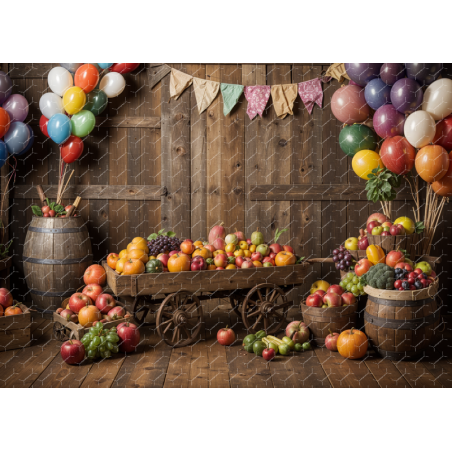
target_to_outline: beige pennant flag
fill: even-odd
[[[344,63],[333,63],[327,70],[325,74],[325,76],[334,78],[340,82],[342,82],[344,77],[345,78],[349,80],[351,80],[350,79],[346,72]]]
[[[271,94],[274,108],[279,119],[284,119],[288,114],[293,115],[293,105],[295,100],[297,96],[297,92],[298,84],[284,84],[282,85],[273,85],[271,88]]]
[[[220,83],[197,78],[193,78],[193,85],[197,103],[198,109],[200,115],[204,110],[208,108],[218,94],[220,87]]]
[[[170,86],[170,98],[173,99],[173,98],[177,100],[180,95],[192,84],[193,77],[187,74],[173,68],[171,69]]]

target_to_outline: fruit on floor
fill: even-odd
[[[121,340],[119,344],[119,349],[123,352],[130,353],[135,351],[140,341],[140,333],[138,329],[134,324],[127,322],[119,324],[116,331],[118,335]]]
[[[190,269],[190,257],[187,255],[183,253],[177,253],[169,258],[167,265],[169,271],[172,272],[189,271]]]
[[[225,328],[221,328],[217,333],[217,340],[219,344],[224,346],[228,346],[234,343],[236,339],[236,336],[234,331],[226,326]]]
[[[293,321],[288,324],[285,331],[286,336],[292,339],[296,343],[303,343],[309,340],[309,330],[305,323],[301,321]]]
[[[95,306],[90,305],[84,307],[79,311],[78,316],[79,323],[84,327],[91,327],[94,321],[98,321],[102,319],[102,315],[98,308]]]
[[[84,359],[85,355],[85,348],[82,342],[78,340],[73,339],[68,341],[67,341],[62,344],[60,349],[60,353],[63,360],[68,364],[72,365],[76,364],[80,364]]]
[[[332,333],[330,330],[330,332],[325,339],[325,345],[328,350],[333,351],[338,351],[337,345],[338,337],[339,339],[339,334],[337,333]]]
[[[86,270],[84,274],[84,282],[86,285],[91,284],[98,284],[102,286],[105,284],[106,280],[106,273],[103,267],[97,264],[96,264],[89,266]]]
[[[394,225],[398,225],[398,224],[402,225],[406,234],[409,235],[413,234],[415,230],[415,225],[414,221],[409,218],[405,216],[397,218],[394,222]]]
[[[131,275],[140,274],[144,273],[145,269],[145,266],[142,260],[138,259],[132,259],[128,258],[124,265],[123,270],[123,275]]]
[[[364,357],[367,351],[368,345],[368,340],[366,335],[362,332],[353,328],[345,331],[340,334],[337,340],[337,348],[341,356],[345,358],[352,359],[358,359]]]
[[[281,251],[283,252],[278,253],[275,259],[276,266],[281,266],[294,265],[296,261],[295,255],[290,252],[286,251]]]
[[[350,237],[345,241],[344,245],[347,250],[357,250],[359,249],[358,242],[358,238],[354,237]]]
[[[312,294],[316,292],[318,290],[322,290],[325,292],[327,291],[330,285],[327,281],[321,280],[319,280],[315,282],[311,285],[310,292]]]

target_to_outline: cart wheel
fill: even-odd
[[[254,333],[262,329],[268,334],[273,334],[278,332],[286,321],[287,313],[293,302],[288,302],[285,293],[279,286],[272,284],[265,283],[256,286],[249,291],[242,306],[242,320],[249,333]]]
[[[67,328],[59,322],[55,322],[53,326],[53,331],[55,339],[60,341],[64,341],[69,340],[70,336],[72,332],[69,328]]]
[[[134,320],[137,322],[138,326],[143,326],[144,324],[149,325],[155,325],[155,322],[146,322],[146,317],[148,316],[150,309],[149,303],[153,302],[146,297],[142,296],[140,297],[136,297],[135,301],[133,302],[132,309]]]
[[[201,330],[203,314],[199,299],[197,296],[185,291],[181,291],[167,296],[161,304],[156,317],[157,332],[166,343],[172,347],[182,347],[192,344],[198,336]]]
[[[230,304],[232,308],[236,315],[240,316],[241,314],[241,306],[243,303],[245,299],[245,295],[241,293],[232,293],[229,298]]]

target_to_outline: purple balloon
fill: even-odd
[[[393,105],[389,104],[381,107],[375,112],[373,119],[373,126],[377,134],[382,138],[387,138],[397,136],[403,136],[405,119],[404,115],[396,110]]]
[[[380,78],[377,78],[372,80],[366,85],[364,94],[367,103],[372,109],[376,110],[382,106],[390,103],[390,99],[391,87],[385,84]]]
[[[413,112],[421,106],[423,99],[423,92],[419,84],[414,80],[408,78],[404,78],[397,81],[393,86],[390,94],[391,102],[398,112],[406,114]]]
[[[29,110],[29,106],[28,102],[25,97],[19,94],[13,94],[6,100],[2,106],[8,113],[10,117],[11,123],[16,121],[22,122],[26,119]]]
[[[10,78],[5,72],[1,71],[0,72],[0,105],[8,99],[12,92],[12,86],[13,86],[12,82]]]
[[[380,70],[380,77],[384,83],[391,86],[400,79],[405,77],[405,68],[404,64],[400,63],[384,63]]]
[[[382,63],[345,63],[345,68],[348,75],[354,82],[360,86],[365,86],[371,80],[378,77]]]
[[[416,81],[421,85],[429,85],[435,81],[439,76],[443,68],[443,63],[405,63],[407,77]]]

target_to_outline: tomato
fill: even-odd
[[[11,306],[5,309],[4,315],[7,316],[18,315],[23,313],[21,309],[17,306]]]
[[[167,266],[168,270],[171,272],[190,271],[190,257],[187,255],[183,253],[176,253],[178,254],[174,254],[169,258]]]
[[[204,258],[205,259],[212,258],[213,256],[212,252],[208,249],[204,247],[203,248],[199,248],[194,251],[192,255],[192,257],[200,256]]]
[[[293,253],[286,251],[281,251],[276,255],[275,260],[276,266],[284,266],[291,265],[295,264],[296,260],[295,256]]]
[[[95,264],[87,268],[87,269],[84,274],[84,281],[86,285],[91,284],[95,284],[104,285],[106,281],[106,273],[103,267],[99,265]]]
[[[120,258],[118,254],[114,253],[110,253],[107,258],[107,263],[110,268],[115,269],[116,269],[116,265],[118,261]]]

